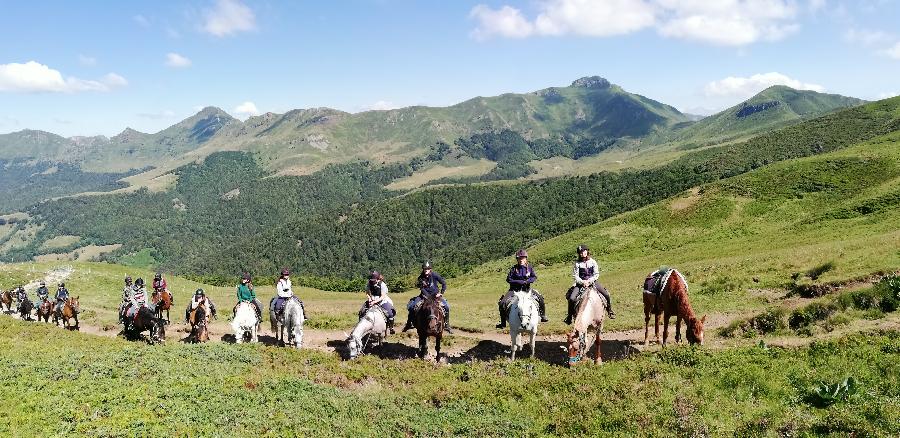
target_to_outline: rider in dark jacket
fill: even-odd
[[[39,282],[39,287],[36,292],[36,293],[38,300],[39,303],[44,301],[48,299],[49,297],[49,291],[44,281]]]
[[[450,324],[450,309],[449,304],[443,295],[447,288],[447,284],[443,277],[433,271],[431,261],[425,261],[422,266],[422,271],[416,281],[416,285],[420,290],[420,294],[409,301],[408,306],[408,319],[403,331],[404,332],[413,328],[414,310],[419,304],[427,298],[439,298],[445,313],[445,330],[449,333],[453,334]]]
[[[501,329],[506,327],[506,320],[509,307],[516,291],[530,291],[535,300],[537,301],[541,318],[541,322],[547,322],[544,298],[535,290],[531,286],[537,279],[533,266],[527,261],[528,253],[523,249],[516,252],[516,264],[511,267],[506,280],[509,283],[510,287],[507,293],[500,297],[498,304],[498,308],[500,316],[500,323],[496,325],[496,328]]]
[[[55,295],[56,304],[56,308],[57,312],[62,312],[63,305],[69,296],[69,292],[66,288],[64,283],[58,283],[58,289]]]

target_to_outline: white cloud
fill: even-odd
[[[203,31],[218,37],[228,36],[236,33],[255,30],[256,28],[256,21],[254,12],[247,6],[242,3],[238,0],[217,0],[216,4],[214,8],[206,11],[204,15],[204,22],[201,27]]]
[[[892,47],[883,50],[879,52],[893,59],[900,60],[900,41],[897,41]]]
[[[183,68],[191,66],[192,62],[189,58],[183,56],[177,53],[168,53],[166,56],[166,60],[165,65],[175,68]]]
[[[400,106],[393,103],[393,102],[382,100],[376,102],[363,108],[364,111],[379,110],[390,110],[400,108]]]
[[[855,43],[859,43],[865,46],[886,45],[896,40],[893,36],[883,31],[863,29],[849,29],[844,34],[844,40]]]
[[[97,63],[97,59],[94,57],[87,56],[79,53],[78,57],[79,63],[84,66],[95,66]]]
[[[138,117],[156,120],[161,119],[171,118],[175,116],[175,112],[171,110],[164,110],[159,112],[139,113],[137,115]]]
[[[820,85],[802,82],[777,72],[769,72],[771,73],[757,74],[747,77],[729,77],[708,83],[704,88],[704,94],[708,97],[732,97],[744,99],[748,98],[771,86],[778,85],[784,85],[796,89],[824,92],[825,88]]]
[[[139,14],[134,16],[133,15],[133,19],[136,23],[142,27],[147,28],[151,26],[151,23],[149,19],[142,15]]]
[[[261,114],[257,107],[252,101],[246,101],[234,108],[233,111],[236,115],[245,116],[255,116]]]
[[[485,39],[495,36],[513,38],[549,35],[574,35],[600,37],[626,34],[653,27],[663,36],[698,41],[716,45],[740,46],[762,41],[779,40],[799,29],[799,25],[793,21],[799,11],[793,0],[548,0],[540,4],[537,16],[531,21],[519,10],[510,6],[504,6],[496,10],[484,5],[475,5],[469,16],[479,22],[471,35],[477,39]]]
[[[809,0],[808,3],[808,9],[812,12],[817,12],[823,9],[827,6],[827,4],[826,0]]]
[[[877,97],[878,100],[890,98],[898,96],[900,96],[900,93],[896,92],[897,91],[893,91],[891,92],[886,92],[880,93]]]
[[[70,93],[86,91],[94,91],[107,92],[113,89],[127,85],[127,80],[121,76],[111,72],[98,80],[86,80],[73,77],[64,78],[61,72],[34,61],[29,61],[24,64],[20,63],[0,64],[0,92],[57,92]]]

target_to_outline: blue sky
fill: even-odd
[[[129,126],[148,133],[160,130],[211,104],[241,118],[260,112],[327,106],[353,112],[421,104],[443,106],[474,97],[568,85],[574,78],[598,74],[627,89],[690,112],[709,112],[733,105],[771,84],[778,83],[872,100],[900,92],[900,0],[632,0],[432,1],[369,0],[328,2],[310,1],[201,0],[184,2],[137,1],[119,2],[6,2],[0,21],[6,43],[0,46],[0,133],[38,128],[64,135],[114,135]]]

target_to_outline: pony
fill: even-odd
[[[234,311],[235,315],[231,325],[235,333],[235,339],[236,343],[251,342],[258,342],[258,335],[257,330],[258,322],[255,310],[252,304],[245,302],[240,302]]]
[[[26,296],[23,301],[21,301],[18,308],[21,319],[31,321],[32,319],[32,311],[34,307],[30,299],[29,300]]]
[[[524,332],[528,333],[531,356],[534,357],[535,353],[535,343],[540,316],[538,306],[530,291],[517,291],[513,293],[515,298],[509,307],[508,321],[510,325],[511,349],[511,360],[515,359],[517,351],[521,351],[522,349],[520,334]]]
[[[445,318],[441,301],[435,297],[425,297],[416,312],[414,320],[417,331],[419,341],[418,358],[424,358],[427,352],[427,340],[430,336],[435,338],[435,346],[436,358],[440,358],[440,352],[442,335],[444,330],[444,322]]]
[[[194,343],[198,343],[207,342],[209,339],[208,322],[208,318],[205,307],[203,305],[199,305],[190,312],[190,317],[191,331],[188,339],[189,339]],[[156,309],[156,314],[160,313],[158,309]]]
[[[50,317],[53,312],[53,306],[50,300],[44,299],[39,305],[37,309],[37,320],[39,321],[43,319],[44,323],[49,322]]]
[[[387,336],[387,321],[385,312],[380,306],[374,305],[366,310],[349,336],[346,341],[350,359],[358,357],[365,349],[368,345],[375,346],[380,345]]]
[[[159,319],[163,319],[163,311],[165,310],[166,313],[165,318],[166,323],[170,323],[170,318],[169,311],[173,304],[173,297],[171,292],[167,289],[162,291],[154,291],[151,296],[151,301],[155,307],[157,313],[156,316]]]
[[[588,352],[587,341],[587,334],[593,331],[595,332],[594,345],[596,349],[596,355],[594,361],[595,365],[602,365],[601,348],[601,336],[605,317],[607,313],[607,302],[592,285],[582,289],[576,308],[575,319],[573,323],[573,331],[567,334],[568,352],[568,367],[574,367]]]
[[[296,298],[291,298],[285,305],[281,316],[276,315],[274,310],[270,305],[270,318],[272,330],[280,346],[290,344],[294,346],[298,349],[302,347],[303,331],[303,325],[305,318],[303,310],[299,302]],[[284,336],[287,330],[288,338],[286,343]]]
[[[79,297],[75,297],[66,299],[61,309],[56,310],[53,314],[53,323],[57,325],[61,325],[66,328],[71,328],[68,321],[73,320],[75,321],[74,330],[80,330],[80,327],[78,319],[78,313],[80,312]]]
[[[681,340],[681,321],[684,320],[686,324],[686,336],[689,344],[703,344],[704,338],[704,325],[706,321],[706,315],[699,319],[695,315],[688,299],[688,289],[687,284],[682,274],[676,270],[672,270],[665,282],[659,295],[648,293],[643,293],[645,320],[645,338],[644,345],[648,346],[649,324],[649,314],[655,314],[655,333],[657,342],[666,347],[669,331],[669,322],[672,315],[676,316],[675,340],[678,344]],[[664,316],[663,334],[661,343],[659,336],[659,328],[660,314]]]
[[[150,336],[147,340],[149,344],[162,343],[165,341],[165,325],[163,321],[155,316],[156,311],[147,307],[141,306],[133,317],[125,317],[123,332],[126,338],[133,339],[137,338],[143,331],[149,331]]]
[[[0,293],[0,311],[5,304],[6,308],[6,312],[12,312],[11,306],[13,299],[12,292],[8,290]]]

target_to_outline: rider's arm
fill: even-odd
[[[532,266],[528,265],[529,276],[528,277],[526,281],[527,285],[528,284],[534,283],[537,279],[536,273]]]
[[[596,282],[599,278],[599,267],[596,261],[597,260],[595,260],[591,258],[587,263],[587,268],[593,267],[593,274],[587,281],[586,279],[587,284],[591,284]]]
[[[523,285],[526,283],[522,280],[521,280],[514,278],[514,274],[516,269],[514,266],[513,268],[511,268],[507,276],[507,277],[506,281],[511,285]]]
[[[575,284],[580,286],[584,284],[584,282],[580,277],[579,266],[579,262],[576,262],[573,269],[573,276]]]
[[[446,280],[445,282],[444,278],[439,275],[435,273],[433,273],[434,279],[441,285],[440,292],[442,294],[446,291],[447,287]]]

